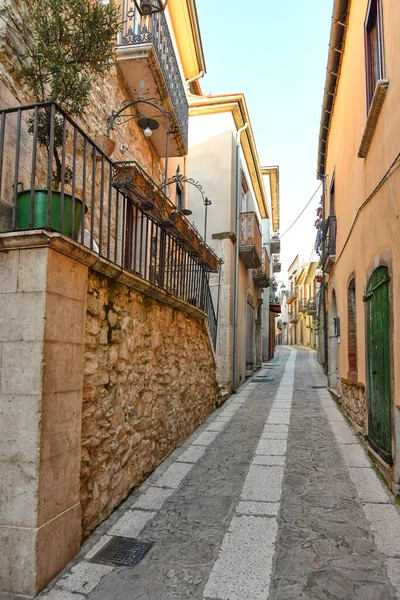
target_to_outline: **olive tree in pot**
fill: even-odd
[[[18,75],[31,91],[37,102],[57,102],[69,117],[81,117],[89,105],[90,95],[93,84],[110,70],[120,21],[118,10],[112,0],[107,4],[100,0],[29,0],[23,13],[23,25],[29,33],[26,51]],[[63,113],[52,114],[52,108],[46,107],[38,111],[36,130],[38,144],[49,151],[52,145],[53,160],[46,189],[34,190],[33,227],[47,227],[48,203],[48,188],[52,187],[51,202],[51,226],[71,237],[75,237],[83,217],[82,202],[76,198],[73,214],[71,195],[64,193],[63,210],[61,204],[60,184],[67,185],[71,182],[73,172],[70,166],[63,164],[61,154],[66,138]],[[30,221],[30,191],[21,191],[17,199],[17,226],[21,229],[28,229]],[[28,119],[29,132],[34,133],[35,124],[34,117]]]

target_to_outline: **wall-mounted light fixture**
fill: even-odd
[[[134,0],[134,4],[142,17],[144,16],[146,17],[156,13],[164,12],[167,4],[168,0],[163,1],[161,0]]]

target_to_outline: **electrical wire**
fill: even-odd
[[[311,197],[298,216],[290,226],[280,237],[282,239],[283,236],[290,231],[290,230],[296,223],[305,211],[312,201],[321,187],[322,186],[322,182],[320,182],[320,183],[315,191]]]

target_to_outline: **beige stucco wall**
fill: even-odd
[[[221,113],[190,116],[189,139],[189,153],[187,163],[187,174],[201,183],[207,196],[214,202],[208,209],[207,240],[224,262],[222,266],[219,330],[216,349],[218,382],[226,389],[232,389],[233,339],[234,279],[235,245],[234,241],[236,205],[236,148],[235,135],[236,129],[232,113]],[[237,370],[238,384],[246,380],[247,316],[247,298],[251,295],[254,307],[253,320],[253,336],[254,368],[257,363],[255,337],[258,302],[260,298],[260,291],[254,284],[251,270],[239,258],[238,336],[237,359]],[[189,206],[193,212],[192,219],[202,235],[204,231],[204,208],[201,196],[195,188],[188,186]],[[249,187],[246,210],[259,213],[246,161],[241,150],[240,157],[240,166],[244,173]],[[218,275],[211,274],[210,279],[215,306],[217,298]]]
[[[347,285],[353,271],[356,277],[357,343],[358,359],[358,379],[361,384],[366,385],[366,368],[365,307],[363,296],[370,276],[379,263],[388,265],[391,276],[390,289],[392,317],[391,335],[392,343],[392,381],[393,401],[400,407],[399,381],[400,365],[399,341],[400,337],[400,321],[397,317],[400,309],[400,279],[397,266],[400,262],[400,169],[395,169],[391,175],[392,199],[389,182],[385,182],[373,199],[362,209],[349,239],[347,238],[358,210],[375,188],[399,152],[400,116],[400,59],[398,37],[400,26],[400,14],[397,0],[386,0],[383,4],[385,75],[390,81],[388,92],[379,117],[367,158],[356,158],[366,123],[366,101],[364,39],[364,24],[368,4],[367,0],[352,2],[344,55],[329,137],[326,172],[328,176],[327,187],[326,210],[329,211],[329,187],[335,173],[337,233],[336,264],[329,280],[328,307],[331,300],[332,289],[335,289],[341,325],[341,336],[339,346],[339,376],[346,379],[348,373],[347,334]],[[349,387],[345,383],[344,395]]]

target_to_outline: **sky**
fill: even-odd
[[[245,94],[261,165],[278,165],[280,169],[280,193],[281,235],[285,232],[307,203],[319,185],[316,177],[318,141],[329,41],[333,0],[259,0],[255,2],[234,0],[196,0],[207,70],[206,76],[200,80],[203,92],[214,94],[240,92]],[[310,258],[316,234],[314,223],[320,196],[320,191],[294,227],[283,238],[281,244],[282,271],[278,278],[286,280],[288,267],[297,254],[307,262]]]

